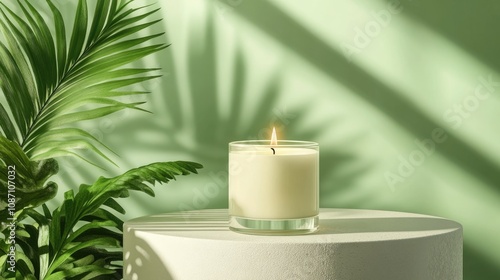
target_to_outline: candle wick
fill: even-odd
[[[270,149],[273,151],[273,156],[275,153],[275,149],[273,148]]]

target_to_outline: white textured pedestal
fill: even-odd
[[[458,280],[462,279],[462,227],[458,223],[440,218],[416,214],[382,211],[342,209],[322,209],[320,215],[320,228],[315,234],[296,236],[259,236],[238,234],[227,230],[227,210],[208,210],[157,215],[130,220],[124,224],[124,279],[153,280],[176,279],[180,280],[269,279],[360,280],[364,279],[375,280]]]

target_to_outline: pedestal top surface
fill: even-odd
[[[146,216],[130,220],[125,223],[125,230],[134,230],[175,237],[240,242],[291,243],[319,243],[326,242],[343,243],[384,241],[419,238],[444,234],[462,229],[461,225],[456,222],[437,217],[410,213],[374,210],[350,209],[334,209],[326,208],[320,210],[320,217],[319,228],[316,232],[306,235],[284,236],[270,236],[248,235],[230,231],[228,227],[228,209],[217,209],[179,212]]]

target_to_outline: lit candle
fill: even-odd
[[[313,142],[277,140],[276,132],[273,127],[271,142],[257,140],[230,142],[229,165],[229,200],[230,228],[236,231],[252,233],[274,234],[293,233],[306,233],[314,231],[317,227],[318,221],[317,217],[319,208],[319,151],[318,144]]]

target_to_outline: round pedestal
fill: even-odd
[[[239,234],[228,230],[228,210],[205,210],[148,216],[128,221],[124,226],[124,280],[141,280],[246,279],[315,279],[341,280],[353,279],[388,280],[392,279],[462,280],[462,227],[458,223],[440,218],[408,213],[367,210],[339,209],[321,209],[320,214],[319,230],[310,235],[284,236],[263,236]]]

